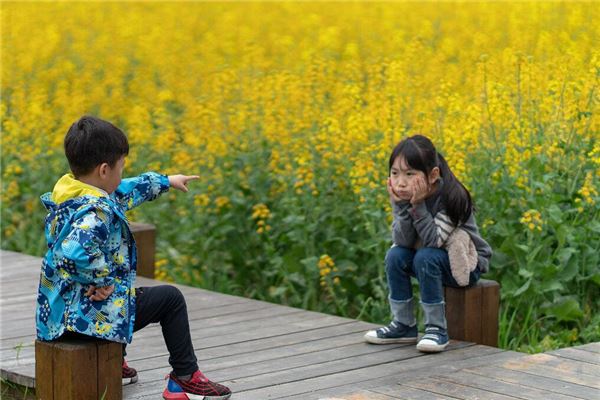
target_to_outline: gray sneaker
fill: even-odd
[[[393,320],[389,325],[375,330],[368,331],[364,336],[365,340],[370,343],[377,344],[407,343],[416,343],[418,334],[417,327],[416,325],[410,327]]]

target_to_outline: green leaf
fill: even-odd
[[[551,205],[547,210],[547,216],[548,214],[550,220],[555,224],[560,224],[563,222],[562,215],[563,213],[561,209],[556,205]]]
[[[574,296],[564,296],[558,298],[552,303],[544,307],[546,315],[553,317],[561,321],[575,321],[584,316],[579,303]]]
[[[533,278],[529,278],[521,287],[514,292],[513,296],[518,296],[525,292],[529,287],[531,283],[532,279]]]

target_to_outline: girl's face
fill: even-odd
[[[439,177],[439,170],[436,166],[427,177],[424,172],[411,168],[403,157],[399,156],[394,161],[390,173],[391,183],[392,187],[399,197],[404,200],[410,200],[413,194],[415,185],[418,180],[422,181],[427,187],[431,187]]]

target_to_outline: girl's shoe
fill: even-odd
[[[163,394],[163,399],[168,400],[226,400],[230,398],[231,392],[227,387],[211,381],[207,378],[198,369],[189,380],[181,380],[172,373],[168,376],[168,382]]]
[[[447,346],[449,342],[449,338],[446,330],[433,326],[427,326],[424,335],[418,343],[416,347],[419,351],[430,353],[440,352],[444,350]]]
[[[416,325],[410,327],[393,320],[388,326],[369,331],[364,336],[365,340],[370,343],[377,344],[406,343],[416,343],[418,334],[417,327]]]
[[[135,383],[138,381],[138,377],[137,372],[134,368],[130,368],[125,360],[123,360],[122,369],[122,384],[125,385]]]

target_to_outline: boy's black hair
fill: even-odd
[[[442,203],[445,207],[448,215],[456,227],[462,223],[466,223],[470,215],[474,210],[474,206],[469,192],[466,188],[456,177],[452,172],[443,156],[438,152],[430,139],[422,135],[414,135],[399,142],[393,150],[389,160],[389,173],[395,160],[399,156],[403,157],[410,168],[421,171],[428,177],[434,167],[438,167],[440,171],[440,175],[443,180],[441,192]]]
[[[66,156],[71,170],[76,177],[90,173],[97,166],[103,163],[108,163],[112,168],[121,157],[128,154],[129,150],[129,146],[127,138],[121,130],[110,123],[101,119],[91,116],[83,116],[69,128],[64,140],[64,147]]]

